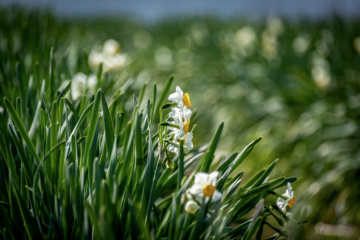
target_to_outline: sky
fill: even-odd
[[[15,3],[33,8],[41,8],[50,7],[57,16],[69,17],[110,16],[125,15],[141,19],[146,21],[157,20],[166,17],[185,14],[191,15],[206,14],[214,14],[220,16],[228,16],[265,17],[279,15],[296,19],[297,17],[319,18],[330,16],[335,13],[347,18],[359,16],[360,4],[360,0],[182,0],[178,1],[164,0],[133,0],[129,1],[119,0],[0,0],[0,6],[8,7]]]

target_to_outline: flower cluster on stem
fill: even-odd
[[[190,119],[192,112],[189,108],[191,104],[190,98],[188,93],[183,94],[183,92],[178,85],[175,93],[170,94],[168,100],[176,104],[176,106],[172,108],[169,117],[173,120],[172,123],[178,127],[169,127],[170,131],[170,135],[173,135],[174,139],[173,138],[174,142],[178,143],[180,139],[184,139],[184,151],[190,151],[193,147],[192,139],[193,137],[193,133],[189,131],[190,123]],[[173,145],[168,145],[167,149],[171,152],[178,154],[179,148]]]

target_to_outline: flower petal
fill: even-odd
[[[218,191],[216,190],[213,195],[212,197],[212,201],[217,201],[221,199],[222,198],[222,194]]]
[[[208,173],[207,173],[200,172],[195,175],[195,181],[194,179],[195,185],[199,185],[203,188],[205,185],[209,184],[208,179]]]

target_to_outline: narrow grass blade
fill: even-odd
[[[210,168],[214,155],[216,148],[220,139],[220,138],[224,125],[223,121],[219,126],[216,132],[213,137],[208,150],[207,150],[206,154],[203,159],[202,159],[200,168],[200,172],[208,172]]]
[[[108,154],[109,158],[111,156],[112,148],[113,150],[114,138],[114,129],[113,124],[109,110],[105,98],[104,94],[101,94],[101,103],[103,111],[104,118],[105,132],[106,142]]]
[[[36,160],[37,164],[41,163],[40,162],[40,159],[37,153],[36,149],[31,140],[23,124],[16,111],[10,102],[7,98],[4,98],[4,104],[10,115],[22,138],[23,138],[29,150]]]
[[[168,96],[170,88],[174,79],[174,75],[171,75],[167,80],[167,81],[162,91],[162,93],[159,99],[157,100],[155,108],[155,116],[153,118],[154,121],[156,121],[158,117],[159,113],[160,107],[163,103],[167,96]],[[152,103],[155,104],[155,102]],[[154,115],[154,110],[153,113]]]

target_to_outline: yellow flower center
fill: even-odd
[[[215,191],[215,187],[213,185],[210,184],[206,185],[203,189],[203,193],[205,197],[209,197],[213,196],[213,195]]]
[[[190,120],[190,119],[187,121],[188,122],[183,125],[184,133],[187,134],[189,130]]]
[[[183,96],[183,101],[186,107],[191,107],[191,103],[190,98],[188,93],[185,93]]]
[[[287,203],[290,208],[292,208],[295,202],[296,198],[294,195],[289,201],[288,203]]]

